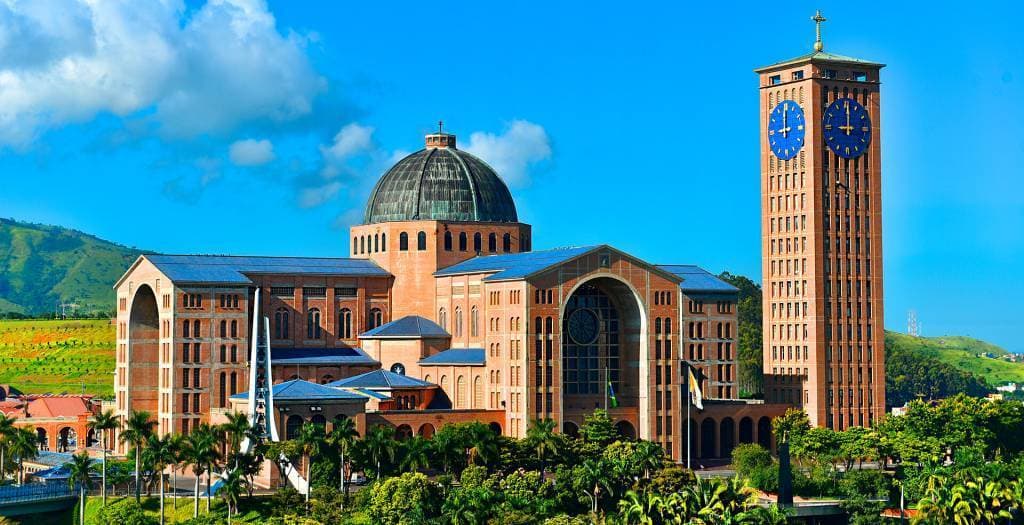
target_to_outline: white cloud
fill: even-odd
[[[320,186],[301,188],[299,195],[299,206],[303,208],[310,208],[319,206],[334,198],[342,188],[342,183],[338,181],[330,181]]]
[[[470,135],[469,143],[463,149],[479,157],[492,166],[509,185],[516,187],[528,185],[530,181],[529,169],[536,163],[550,159],[552,155],[551,142],[544,128],[537,124],[524,120],[515,120],[508,125],[500,135],[486,132],[475,132]]]
[[[0,144],[27,147],[40,132],[72,122],[85,122],[102,113],[150,120],[164,136],[179,137],[225,133],[242,124],[266,121],[276,124],[310,114],[314,98],[325,88],[325,80],[314,71],[306,55],[304,38],[298,35],[278,33],[274,17],[262,0],[211,0],[193,12],[180,0],[157,2],[68,0],[37,2],[0,2]]]
[[[266,139],[258,140],[252,139],[238,140],[229,146],[229,156],[234,165],[250,167],[263,165],[273,160],[275,156],[272,143]]]
[[[373,147],[372,135],[374,131],[374,127],[363,126],[357,123],[350,123],[342,128],[335,136],[331,145],[321,147],[321,151],[325,159],[332,162],[340,162],[359,154],[367,152]]]

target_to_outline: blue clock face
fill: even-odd
[[[844,158],[851,159],[859,156],[867,150],[871,140],[871,124],[870,117],[866,109],[854,99],[848,98],[839,98],[826,109],[823,121],[824,135],[827,146],[836,154]]]
[[[805,130],[804,112],[797,103],[789,100],[784,100],[773,108],[769,117],[768,132],[768,140],[772,151],[780,160],[788,160],[795,157],[804,144]]]

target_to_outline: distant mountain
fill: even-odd
[[[920,356],[933,359],[974,375],[983,379],[991,386],[996,386],[1010,382],[1024,382],[1024,362],[1001,347],[981,340],[963,336],[914,337],[900,333],[886,331],[886,348],[888,353],[907,352]]]
[[[58,301],[71,302],[79,305],[75,312],[81,314],[114,311],[114,293],[112,287],[116,280],[142,251],[113,243],[79,231],[54,226],[26,223],[0,217],[0,314],[9,313],[40,315],[53,312]]]

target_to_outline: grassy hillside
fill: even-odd
[[[141,251],[109,242],[84,233],[59,227],[26,223],[0,218],[0,313],[10,312],[35,315],[53,312],[57,301],[73,302],[81,306],[77,312],[83,314],[112,311],[114,306],[113,284]]]
[[[115,339],[115,327],[107,320],[77,320],[73,321],[43,320],[0,320],[0,383],[8,384],[25,393],[81,393],[84,386],[85,392],[105,397],[113,398],[113,383]]]
[[[915,337],[893,332],[886,332],[886,347],[888,351],[902,350],[929,357],[980,377],[993,386],[1009,382],[1024,382],[1024,363],[1009,362],[1004,357],[1010,354],[1004,349],[984,341],[962,336]]]

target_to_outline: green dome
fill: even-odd
[[[443,139],[447,146],[426,148],[403,158],[386,172],[374,188],[367,204],[364,219],[365,224],[395,221],[420,220],[495,222],[518,222],[516,208],[509,189],[493,169],[480,159],[466,152],[456,149],[453,135],[442,134],[427,136],[427,144],[440,144],[437,139]]]

